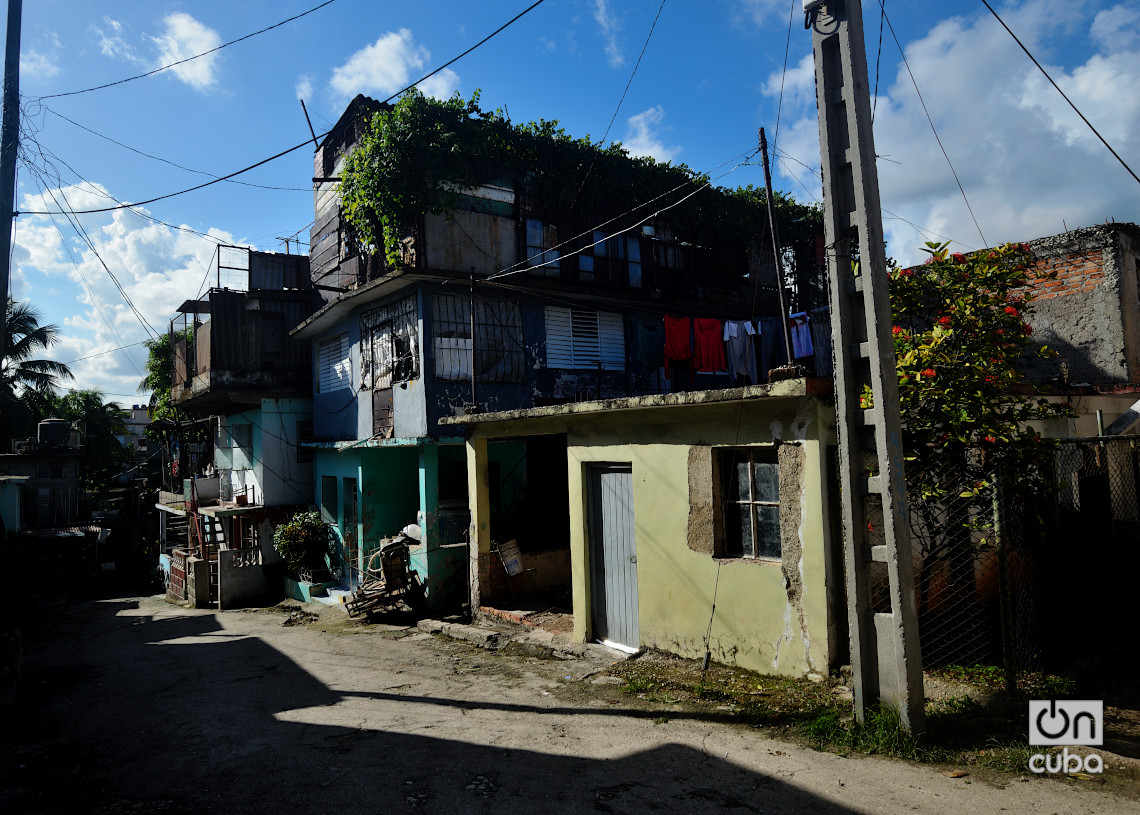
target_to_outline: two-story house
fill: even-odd
[[[273,524],[313,501],[311,452],[299,444],[310,437],[312,425],[309,344],[289,338],[289,330],[311,314],[317,303],[309,274],[308,256],[259,252],[244,247],[220,246],[214,256],[210,288],[203,297],[182,303],[170,328],[173,359],[172,403],[185,422],[209,423],[211,442],[197,457],[198,467],[186,472],[191,443],[182,444],[175,461],[180,465],[181,492],[164,493],[160,506],[163,531],[185,524],[186,541],[168,541],[174,594],[199,603],[239,604],[276,590],[268,585],[264,567],[276,559],[269,536]],[[195,567],[206,584],[193,578]]]

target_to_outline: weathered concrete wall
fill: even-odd
[[[269,595],[269,587],[264,568],[261,564],[261,550],[240,550],[220,550],[218,563],[219,575],[219,608],[223,609],[244,607],[257,604]]]
[[[1140,228],[1130,224],[1108,224],[1074,231],[1032,241],[1028,244],[1038,262],[1039,274],[1056,273],[1056,280],[1034,280],[1029,287],[1037,296],[1032,308],[1033,343],[1047,345],[1060,355],[1052,360],[1029,359],[1025,368],[1033,379],[1098,384],[1140,382],[1140,312],[1138,308],[1136,255],[1140,248]]]
[[[518,258],[517,222],[514,218],[485,213],[457,210],[444,215],[425,215],[423,244],[425,265],[432,269],[460,272],[466,275],[473,266],[477,275],[490,275],[514,264]],[[513,201],[513,191],[510,196]]]

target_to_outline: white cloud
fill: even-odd
[[[404,88],[417,76],[425,72],[430,62],[430,53],[424,46],[415,44],[411,30],[402,27],[398,32],[389,32],[380,36],[376,42],[356,52],[341,66],[334,70],[330,83],[331,88],[342,100],[362,93],[385,97]],[[444,69],[419,85],[420,90],[431,97],[446,98],[459,88],[459,77],[453,70]]]
[[[1111,219],[1140,221],[1135,183],[992,18],[981,14],[938,22],[925,36],[906,45],[907,58],[988,244],[1029,239]],[[1003,10],[1003,16],[1087,117],[1134,168],[1140,166],[1140,99],[1123,91],[1140,72],[1140,48],[1127,38],[1106,44],[1106,13],[1127,17],[1127,13],[1111,10],[1095,17],[1083,6],[1059,0],[1029,0]],[[971,248],[983,244],[930,128],[905,68],[901,66],[888,85],[881,85],[875,121],[876,151],[891,160],[878,163],[882,205],[889,211]],[[780,133],[780,149],[818,168],[819,151],[814,100],[802,101],[790,111],[785,96],[785,124]],[[921,259],[922,237],[910,226],[887,215],[884,224],[891,254],[907,263]],[[1070,37],[1086,35],[1098,51],[1070,69],[1048,64],[1048,53],[1072,54]],[[785,177],[796,176],[817,191],[819,181],[789,162],[777,166]]]
[[[660,104],[628,118],[627,134],[622,142],[623,147],[634,157],[650,156],[660,162],[671,162],[681,151],[680,146],[666,146],[660,137],[658,131],[665,117],[665,110]]]
[[[767,28],[771,27],[780,28],[786,27],[788,4],[783,0],[736,0],[733,15],[734,21],[739,25],[743,23],[761,28]]]
[[[301,100],[307,99],[311,99],[313,91],[313,82],[314,76],[307,74],[299,77],[295,86],[296,97]]]
[[[605,51],[610,66],[616,68],[620,67],[625,63],[625,58],[622,52],[619,36],[622,26],[621,20],[611,12],[608,6],[608,0],[595,0],[594,17],[600,28],[602,35],[606,42]]]
[[[123,36],[123,26],[121,22],[106,16],[103,18],[104,28],[91,24],[90,29],[97,37],[101,54],[112,59],[119,59],[138,65],[145,64],[145,60],[139,56],[133,46],[126,41]]]
[[[159,55],[153,67],[160,67],[202,54],[221,45],[223,40],[217,31],[204,25],[188,14],[179,11],[165,18],[166,31],[151,40],[159,47]],[[179,79],[200,92],[213,88],[217,81],[216,73],[218,54],[212,53],[171,68],[170,72]]]
[[[14,249],[13,293],[30,300],[44,311],[48,322],[60,324],[63,336],[47,355],[64,362],[99,354],[71,366],[77,378],[66,387],[97,387],[106,393],[134,394],[146,354],[141,345],[107,355],[100,352],[135,343],[148,336],[103,267],[100,256],[155,331],[165,331],[177,305],[196,294],[210,264],[215,244],[198,236],[155,223],[125,210],[107,214],[79,216],[99,256],[61,223],[66,239],[56,230],[48,216],[21,216]],[[106,189],[96,184],[91,188],[68,187],[52,191],[60,202],[65,194],[69,205],[77,210],[105,202]],[[21,206],[26,211],[58,208],[49,196],[25,195]],[[209,233],[222,241],[233,242],[233,236],[212,228]]]
[[[47,79],[61,74],[61,69],[51,56],[29,50],[20,54],[20,72],[22,78],[35,79]]]

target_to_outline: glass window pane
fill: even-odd
[[[526,223],[526,230],[528,247],[542,248],[543,244],[543,222],[539,219],[535,219],[529,218]]]
[[[756,517],[756,538],[758,550],[757,556],[762,557],[777,558],[781,557],[781,551],[779,517],[779,508],[775,506],[755,505]]]
[[[741,556],[746,557],[756,557],[753,531],[755,523],[753,515],[753,505],[749,504],[738,504],[741,529]]]
[[[634,236],[627,236],[628,256],[629,261],[640,263],[640,242],[638,238]]]
[[[753,473],[755,489],[755,500],[762,501],[779,502],[779,494],[778,469],[776,464],[772,462],[755,461],[753,465]]]
[[[734,494],[736,500],[745,501],[751,500],[749,485],[749,464],[747,460],[738,460],[734,462],[734,479],[736,488]]]
[[[594,257],[589,255],[581,254],[579,257],[579,270],[586,272],[594,272]]]
[[[596,256],[605,257],[606,255],[606,244],[604,231],[596,230],[593,233],[593,242],[596,244],[593,248],[593,252]]]
[[[630,262],[628,270],[629,286],[633,288],[640,288],[642,285],[641,268],[641,264],[639,263]]]

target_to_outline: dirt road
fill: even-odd
[[[336,813],[365,812],[612,813],[733,810],[769,813],[1081,813],[1136,813],[1137,804],[1094,787],[1034,780],[997,785],[970,778],[950,779],[933,768],[871,758],[847,759],[790,745],[709,714],[671,713],[666,723],[655,711],[629,709],[611,687],[576,680],[598,664],[598,657],[566,662],[491,653],[397,627],[372,626],[366,633],[351,633],[331,608],[316,626],[284,626],[282,613],[187,611],[154,598],[122,598],[62,606],[29,639],[25,664],[25,705],[7,734],[0,774],[0,812]]]

